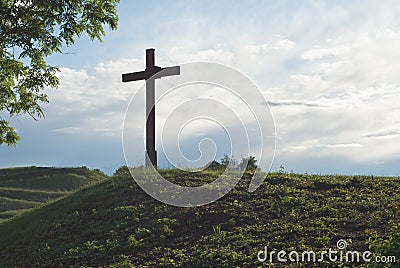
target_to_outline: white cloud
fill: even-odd
[[[302,53],[301,58],[307,60],[311,61],[318,60],[325,58],[334,58],[345,54],[350,52],[352,47],[348,46],[342,46],[344,45],[340,46],[328,48],[316,49],[309,50]],[[330,43],[333,40],[329,40]]]
[[[160,58],[160,64],[164,63],[168,64],[168,62],[172,61],[180,63],[184,63],[196,61],[206,61],[223,63],[230,62],[235,55],[230,51],[218,48],[212,48],[201,50],[195,51],[191,51],[186,48],[182,47],[172,47],[168,53],[168,60],[166,61]]]
[[[385,129],[387,130],[383,130],[376,132],[374,132],[364,135],[364,137],[369,138],[384,138],[396,136],[400,135],[400,129]]]
[[[76,134],[82,131],[83,129],[79,127],[65,127],[63,128],[51,130],[54,132],[66,134]]]
[[[299,146],[288,146],[279,150],[281,151],[279,152],[284,153],[291,153],[304,151],[310,148],[306,147],[308,146],[301,145],[297,145]]]
[[[350,143],[348,144],[325,144],[317,145],[316,147],[332,149],[337,149],[354,148],[359,148],[363,147],[363,145],[356,143]]]
[[[288,50],[294,47],[295,46],[295,42],[291,40],[287,39],[283,39],[275,42],[271,44],[267,43],[259,45],[249,45],[245,47],[245,51],[246,49],[249,53],[256,54],[262,54],[271,52],[275,52],[279,51],[283,52]]]

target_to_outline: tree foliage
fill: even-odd
[[[73,44],[75,40],[85,33],[93,40],[97,39],[101,42],[101,37],[105,35],[105,25],[114,31],[117,27],[118,19],[116,7],[119,0],[0,0],[0,103],[1,107],[0,116],[0,144],[15,145],[20,138],[10,124],[8,118],[23,114],[28,114],[35,119],[45,116],[40,105],[48,102],[48,97],[42,90],[47,87],[57,88],[59,81],[56,75],[59,70],[57,66],[52,66],[46,63],[46,57],[54,53],[61,53],[63,47]]]
[[[226,153],[221,159],[221,163],[222,167],[227,167],[228,165],[233,168],[235,168],[241,170],[256,170],[258,167],[256,163],[257,161],[255,157],[251,155],[248,157],[242,157],[241,161],[239,162],[232,156],[228,156]]]
[[[221,158],[221,164],[226,167],[229,165],[232,167],[236,167],[238,163],[237,164],[237,160],[232,156],[228,156],[227,154],[224,154],[223,158]]]
[[[243,157],[238,165],[239,167],[239,169],[244,170],[244,169],[249,170],[256,170],[257,168],[256,161],[257,163],[257,161],[255,157],[250,155],[251,156],[247,157],[248,158]]]

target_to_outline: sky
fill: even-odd
[[[256,85],[268,104],[275,123],[276,149],[271,170],[278,170],[281,165],[288,171],[303,173],[399,176],[400,145],[400,4],[396,1],[175,1],[139,1],[121,0],[118,8],[120,20],[118,30],[107,33],[101,43],[83,36],[72,46],[63,48],[64,54],[51,55],[46,61],[61,68],[59,89],[46,89],[51,102],[43,106],[47,118],[36,121],[26,116],[15,117],[10,121],[22,138],[16,147],[0,146],[0,167],[21,166],[86,166],[100,169],[109,174],[125,163],[122,140],[125,113],[131,100],[144,86],[144,81],[121,83],[121,74],[143,70],[145,48],[156,48],[156,63],[161,66],[179,65],[192,62],[213,62],[229,66],[246,76]],[[182,131],[181,150],[191,158],[199,157],[199,133],[209,135],[218,149],[213,154],[218,161],[230,149],[218,124],[200,124],[192,124],[192,130]],[[144,118],[144,103],[137,103],[138,135],[133,135],[138,165],[143,164],[144,153],[142,124],[139,118]],[[199,94],[195,89],[171,99],[179,104],[180,100],[204,97],[208,89]],[[228,102],[234,97],[221,93],[214,96]],[[163,157],[157,140],[160,165],[168,165]],[[231,109],[239,111],[242,104],[231,101]],[[161,105],[156,118],[167,117]],[[260,163],[264,169],[269,169],[269,163]]]

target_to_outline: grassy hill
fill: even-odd
[[[39,206],[65,196],[83,187],[106,178],[105,175],[98,171],[91,171],[84,167],[80,168],[60,168],[38,167],[22,167],[18,168],[14,168],[0,169],[0,222],[8,219]]]
[[[125,169],[120,169],[112,178],[81,190],[67,197],[19,216],[10,221],[0,224],[0,267],[11,267],[37,266],[42,267],[102,267],[248,267],[273,266],[268,262],[262,263],[257,260],[257,253],[266,246],[272,250],[320,250],[335,249],[338,239],[345,239],[348,243],[347,249],[362,251],[369,249],[377,254],[393,254],[400,260],[400,227],[399,220],[400,178],[361,177],[301,175],[280,173],[270,174],[262,186],[253,193],[246,192],[250,178],[248,173],[232,191],[216,202],[205,206],[190,208],[173,207],[154,200],[140,189]],[[217,176],[217,172],[205,171],[196,174],[167,170],[162,172],[168,179],[186,185],[200,184]],[[293,264],[280,265],[286,267],[338,267],[339,263]],[[346,263],[340,267],[353,267],[357,264]],[[391,267],[400,267],[398,262]]]

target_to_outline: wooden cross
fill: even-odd
[[[146,168],[151,166],[157,167],[157,153],[155,149],[155,79],[159,79],[163,77],[176,75],[180,75],[180,67],[178,66],[161,68],[161,67],[155,65],[154,48],[149,48],[151,49],[146,49],[146,66],[145,71],[123,74],[122,77],[122,82],[128,82],[142,80],[146,80],[146,113],[147,117],[146,122],[146,153],[145,151]]]

